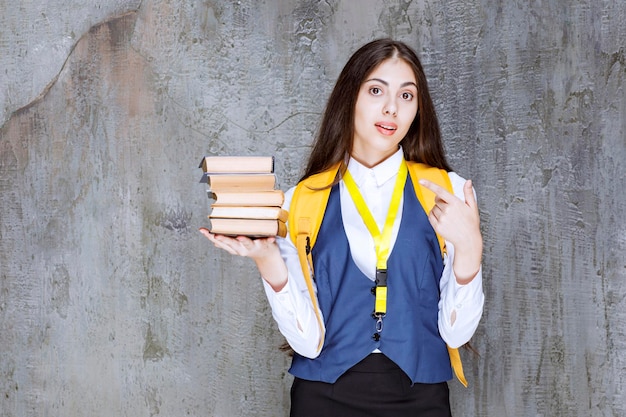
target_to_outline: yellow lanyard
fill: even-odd
[[[381,233],[356,184],[347,168],[343,176],[343,180],[359,213],[374,241],[376,257],[376,270],[375,307],[373,316],[377,319],[376,329],[379,334],[382,330],[382,317],[386,315],[387,295],[387,260],[389,255],[392,231],[394,222],[398,211],[408,171],[405,159],[403,159],[399,168],[384,226]]]

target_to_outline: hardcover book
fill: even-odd
[[[253,219],[261,219],[280,220],[287,223],[288,216],[288,212],[280,207],[256,206],[213,206],[211,208],[211,212],[208,218],[230,218]]]
[[[206,181],[211,191],[237,191],[260,190],[271,190],[275,188],[276,182],[276,178],[273,173],[231,174],[219,173],[221,174],[210,174],[206,175]]]
[[[284,199],[284,193],[280,190],[270,190],[266,191],[249,191],[245,192],[229,191],[218,191],[220,192],[208,191],[209,198],[213,200],[212,206],[282,206]]]
[[[210,229],[211,233],[236,236],[244,235],[250,237],[268,237],[275,236],[286,237],[287,231],[285,223],[279,220],[263,219],[240,219],[218,218],[210,218]]]
[[[199,167],[206,173],[274,173],[274,156],[206,156],[202,159]]]

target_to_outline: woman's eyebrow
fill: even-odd
[[[389,83],[386,81],[381,79],[375,78],[370,79],[366,80],[366,82],[378,82],[386,86],[389,86]],[[411,85],[417,88],[417,84],[416,83],[411,81],[408,81],[403,83],[399,86],[402,88],[407,86],[411,86]]]

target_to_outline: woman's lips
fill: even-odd
[[[375,124],[376,127],[378,131],[384,135],[393,135],[397,129],[397,125],[395,123],[387,122],[380,122]]]

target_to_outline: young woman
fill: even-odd
[[[339,166],[313,252],[315,299],[311,297],[291,238],[248,239],[214,235],[204,228],[200,231],[218,248],[253,259],[259,269],[276,323],[295,353],[290,371],[293,375],[291,417],[451,416],[447,381],[453,377],[447,347],[456,348],[468,342],[482,317],[483,299],[481,266],[482,248],[478,209],[471,182],[449,171],[453,192],[423,179],[414,185],[406,172],[406,161],[415,161],[450,171],[443,149],[438,123],[421,63],[413,50],[402,42],[382,38],[362,46],[347,62],[332,92],[302,180]],[[386,313],[371,317],[380,270],[388,277]],[[428,215],[420,205],[414,190],[421,185],[436,193],[435,204]],[[436,234],[446,239],[446,255],[442,257]],[[285,207],[289,210],[294,188],[286,193]]]

